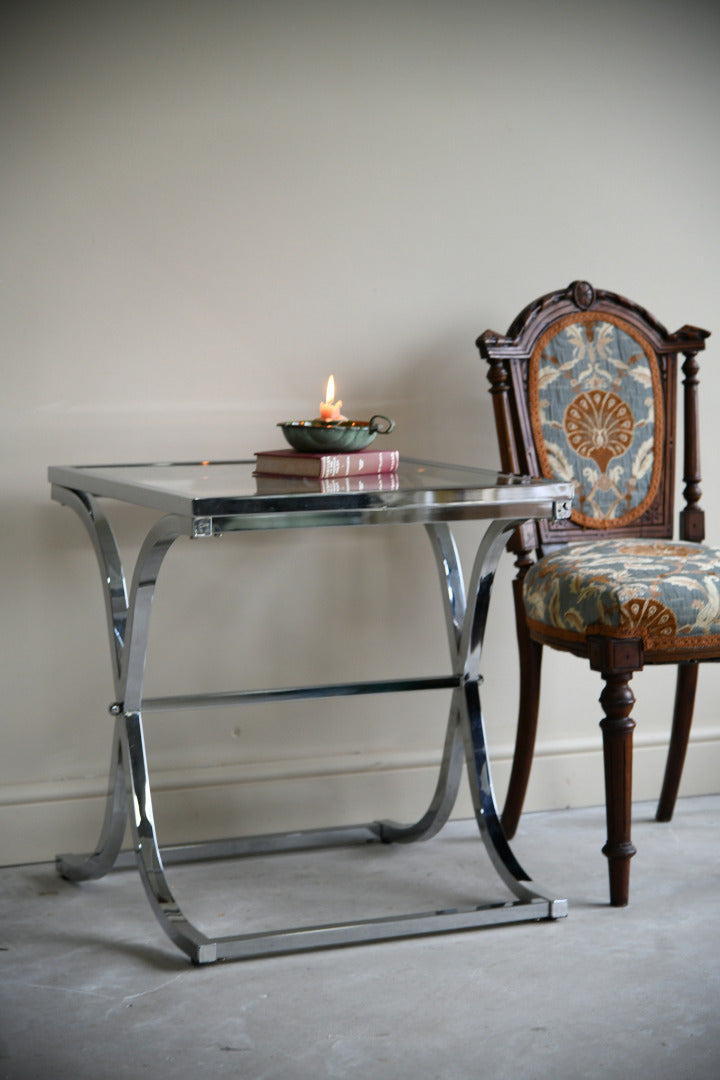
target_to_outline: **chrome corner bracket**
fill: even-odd
[[[214,537],[214,525],[212,517],[205,516],[203,517],[196,517],[192,519],[192,531],[191,535],[193,539],[201,539]]]

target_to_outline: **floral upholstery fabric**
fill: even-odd
[[[646,650],[688,646],[694,650],[720,648],[720,551],[705,545],[679,541],[629,538],[625,540],[605,539],[574,543],[544,557],[530,567],[524,580],[524,600],[529,624],[538,628],[549,627],[568,640],[582,641],[587,633],[642,638]]]
[[[542,475],[575,481],[576,493],[572,519],[582,526],[599,529],[627,525],[642,515],[656,496],[661,474],[664,431],[661,387],[655,354],[633,327],[616,318],[583,311],[558,321],[539,339],[529,363],[530,420]]]

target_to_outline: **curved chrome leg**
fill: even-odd
[[[479,668],[493,582],[498,563],[507,542],[507,537],[519,523],[514,520],[497,520],[489,525],[476,553],[468,589],[468,600],[462,627],[457,646],[457,670],[463,673],[466,678],[479,678]]]
[[[496,870],[505,883],[518,898],[525,901],[543,897],[542,893],[530,887],[531,879],[516,860],[502,830],[494,794],[486,748],[483,718],[477,681],[466,683],[464,707],[465,715],[464,732],[469,781],[477,823],[487,851]]]
[[[494,793],[487,751],[479,688],[479,668],[493,578],[509,533],[518,525],[517,521],[497,521],[490,525],[477,553],[468,590],[469,600],[459,648],[459,658],[463,661],[465,678],[462,697],[462,727],[465,744],[468,775],[476,819],[488,854],[499,875],[514,894],[522,901],[541,901],[551,918],[566,915],[567,901],[553,899],[530,878],[517,861],[504,835]]]
[[[61,854],[56,857],[56,868],[59,874],[68,880],[79,881],[101,878],[112,868],[121,848],[127,822],[128,806],[126,783],[123,766],[121,720],[117,719],[115,726],[109,780],[109,784],[104,821],[96,849],[91,855]]]
[[[440,579],[447,633],[451,655],[455,660],[460,642],[462,628],[465,618],[467,604],[463,576],[456,544],[449,526],[443,523],[427,524],[425,528],[432,546]]]
[[[456,692],[453,693],[438,781],[433,797],[426,812],[414,825],[401,825],[387,821],[377,823],[376,828],[381,839],[386,842],[410,842],[432,838],[439,832],[448,820],[456,802],[463,771],[464,748],[460,725],[461,712]],[[427,525],[426,529],[432,545],[440,580],[446,626],[454,673],[457,673],[457,655],[466,606],[465,588],[456,545],[450,528],[445,523]]]
[[[53,485],[53,499],[74,510],[82,522],[90,538],[97,558],[105,603],[116,696],[120,697],[121,666],[128,610],[128,603],[124,572],[116,541],[110,524],[99,502],[90,495]]]
[[[113,866],[120,850],[128,817],[128,792],[132,807],[130,819],[140,875],[153,911],[169,937],[196,962],[207,962],[216,959],[216,950],[209,940],[185,919],[173,896],[165,877],[154,825],[140,710],[140,706],[149,632],[150,610],[161,563],[174,540],[186,531],[187,525],[175,517],[162,518],[149,533],[138,555],[129,604],[125,592],[125,582],[117,546],[107,519],[89,497],[62,489],[62,501],[77,511],[92,538],[104,583],[112,650],[116,662],[115,687],[122,712],[116,719],[109,791],[103,827],[96,851],[91,856],[58,855],[57,868],[63,876],[72,880],[84,880],[101,876]]]
[[[112,529],[99,503],[88,494],[61,487],[53,486],[53,496],[57,501],[73,510],[82,522],[90,538],[97,558],[106,610],[115,694],[120,692],[121,666],[128,607],[125,579],[121,559]],[[56,857],[56,867],[59,873],[68,880],[80,881],[99,878],[109,871],[115,863],[122,844],[126,826],[128,805],[122,755],[121,729],[119,721],[115,725],[104,820],[96,849],[92,854],[61,854]]]
[[[390,821],[379,822],[373,827],[384,842],[409,842],[428,839],[436,835],[446,823],[455,805],[462,776],[465,754],[462,734],[460,728],[460,711],[456,703],[456,692],[455,690],[446,735],[439,777],[433,797],[427,811],[414,825],[400,825]]]
[[[216,945],[186,919],[173,895],[165,875],[156,835],[147,767],[141,716],[134,712],[124,715],[125,730],[124,741],[130,772],[132,803],[131,824],[141,879],[151,907],[162,928],[181,950],[197,963],[211,962],[216,959]]]
[[[158,576],[164,558],[175,539],[187,531],[181,520],[167,516],[157,523],[148,535],[138,556],[131,590],[126,642],[123,652],[122,675],[124,722],[123,746],[128,768],[128,783],[131,800],[130,820],[139,871],[151,907],[161,926],[175,944],[197,963],[212,962],[216,957],[216,946],[186,919],[173,895],[165,875],[155,828],[141,716],[142,691],[150,623],[150,614]]]

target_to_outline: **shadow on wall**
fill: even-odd
[[[389,362],[389,375],[384,381],[384,392],[380,396],[363,376],[356,380],[354,392],[366,412],[386,412],[395,420],[396,428],[388,440],[401,454],[481,467],[499,468],[499,456],[497,448],[492,405],[484,362],[479,358],[474,342],[479,331],[463,334],[453,333],[417,349],[410,350]]]

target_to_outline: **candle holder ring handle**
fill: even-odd
[[[372,416],[369,422],[369,430],[375,433],[386,434],[391,432],[395,426],[395,422],[391,419],[381,414],[377,414]]]

